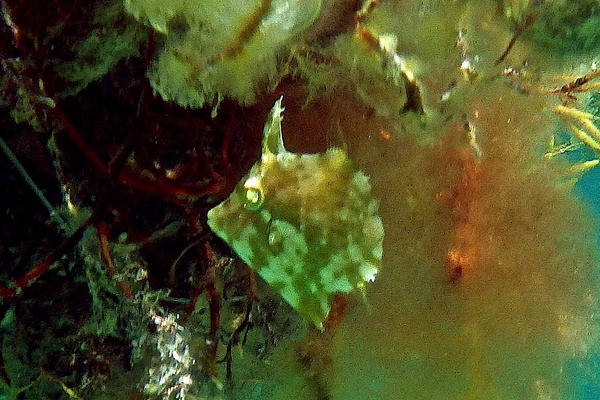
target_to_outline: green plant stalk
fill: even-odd
[[[67,227],[66,222],[61,217],[45,196],[41,189],[36,184],[23,166],[8,146],[4,140],[0,136],[0,146],[7,157],[39,199],[49,212],[51,218],[55,220],[63,230]]]

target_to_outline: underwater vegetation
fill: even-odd
[[[0,218],[0,398],[13,399],[569,399],[599,399],[599,219],[576,189],[582,177],[597,176],[600,153],[598,42],[600,7],[599,1],[458,0],[158,1],[1,0],[0,87],[2,212]]]

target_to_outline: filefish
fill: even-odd
[[[208,224],[212,231],[232,248],[238,256],[303,317],[309,320],[320,330],[331,309],[334,293],[365,292],[365,284],[374,280],[381,266],[384,230],[378,211],[378,201],[373,197],[369,178],[352,163],[343,149],[335,148],[316,154],[298,154],[287,151],[284,146],[281,127],[283,116],[282,97],[271,110],[263,131],[261,158],[240,181],[228,198],[208,212]]]

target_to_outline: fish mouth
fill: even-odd
[[[212,231],[214,232],[217,225],[216,223],[217,217],[216,207],[211,209],[210,209],[207,214],[207,224]]]
[[[207,224],[211,231],[226,242],[228,238],[223,229],[226,223],[227,219],[226,214],[228,214],[224,212],[223,202],[208,211],[207,216]]]
[[[231,240],[235,238],[236,232],[242,231],[244,224],[250,223],[247,218],[244,218],[244,212],[243,205],[230,197],[207,212],[207,224],[213,233],[229,244],[231,244]]]

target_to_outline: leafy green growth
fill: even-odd
[[[62,78],[70,84],[62,94],[69,95],[75,94],[84,88],[90,83],[101,78],[111,70],[116,64],[122,60],[139,55],[139,48],[146,39],[146,31],[130,21],[124,10],[123,3],[118,0],[111,0],[108,4],[103,3],[95,7],[91,13],[89,22],[81,24],[88,29],[85,33],[80,32],[74,41],[68,57],[57,59],[50,59],[46,62],[46,66],[54,70],[58,77]]]
[[[531,7],[530,12],[539,15],[535,23],[525,32],[524,36],[536,44],[539,48],[557,55],[583,55],[600,49],[600,3],[595,0],[583,0],[578,2],[569,1],[547,2],[536,8]]]

